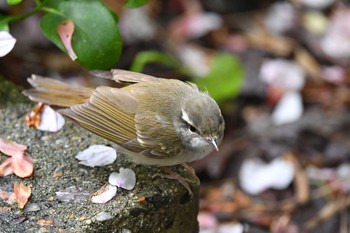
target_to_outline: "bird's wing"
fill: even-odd
[[[179,137],[174,127],[172,122],[165,118],[159,115],[154,112],[148,111],[139,112],[135,115],[135,119],[137,138],[137,142],[144,148],[148,148],[140,152],[143,155],[154,158],[158,158],[171,157],[181,152],[181,142]]]
[[[120,89],[116,89],[108,87],[98,87],[92,94],[89,100],[84,104],[73,106],[69,108],[60,110],[60,112],[80,125],[90,131],[106,139],[121,145],[126,142],[134,139],[137,137],[135,129],[134,117],[137,109],[137,100],[127,92]]]
[[[129,83],[148,82],[158,82],[160,78],[158,78],[148,75],[140,73],[123,70],[117,69],[113,69],[109,71],[92,71],[91,73],[96,76],[101,78],[105,78],[113,80],[119,83]]]

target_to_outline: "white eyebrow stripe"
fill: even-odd
[[[188,115],[184,110],[185,109],[181,109],[182,113],[182,114],[181,118],[188,123],[188,124],[193,125],[193,123],[190,119]]]

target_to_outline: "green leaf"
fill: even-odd
[[[217,53],[213,58],[212,63],[212,67],[208,74],[204,77],[194,79],[193,82],[197,84],[202,90],[207,90],[213,99],[219,102],[232,98],[239,94],[244,78],[244,70],[241,64],[238,59],[231,54],[227,53]]]
[[[139,52],[133,61],[130,70],[137,72],[141,72],[146,64],[151,63],[158,63],[167,65],[176,69],[178,69],[181,65],[177,59],[170,55],[161,52],[155,51],[145,51],[143,52]]]
[[[9,31],[8,18],[9,17],[0,14],[0,31]]]
[[[7,0],[7,3],[10,5],[16,5],[22,2],[22,0]]]
[[[148,0],[127,0],[124,4],[123,6],[126,8],[137,8],[142,6],[148,3]]]
[[[42,30],[46,37],[59,47],[61,50],[66,52],[57,32],[57,28],[59,24],[68,19],[70,19],[74,22],[75,28],[72,40],[73,49],[77,56],[77,62],[87,68],[92,70],[97,69],[109,69],[115,65],[119,58],[122,48],[122,44],[117,23],[118,23],[117,16],[111,11],[107,7],[102,1],[96,0],[72,0],[68,1],[62,0],[49,0],[46,4],[44,9],[47,13],[41,20],[40,25]]]

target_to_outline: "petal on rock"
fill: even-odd
[[[127,190],[131,190],[135,187],[136,181],[136,176],[134,171],[128,168],[120,168],[119,171],[119,173],[115,172],[111,173],[111,174],[109,177],[109,183],[116,186],[120,187]]]
[[[96,192],[93,195],[92,193],[91,202],[96,203],[103,204],[107,202],[113,198],[116,195],[117,191],[117,187],[107,183]]]
[[[103,145],[93,145],[83,151],[79,152],[76,156],[77,159],[80,160],[80,164],[91,167],[99,166],[103,166],[111,164],[116,160],[117,156],[116,150],[114,148]]]
[[[19,185],[16,181],[14,184],[14,191],[18,205],[19,208],[22,209],[23,209],[26,204],[27,203],[29,198],[31,195],[31,188],[27,186],[26,186],[21,182]]]

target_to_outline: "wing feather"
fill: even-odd
[[[109,71],[93,71],[92,74],[96,76],[101,78],[105,78],[113,80],[119,83],[129,83],[148,82],[157,82],[161,79],[152,76],[140,73],[129,71],[117,69],[113,69]]]
[[[134,117],[135,113],[126,110],[136,109],[138,107],[130,107],[120,106],[120,101],[111,92],[111,88],[97,88],[92,94],[89,101],[80,105],[73,106],[67,109],[60,110],[61,113],[75,121],[83,127],[96,134],[120,145],[137,137],[135,129]],[[129,101],[129,102],[136,101],[135,99]],[[128,98],[126,95],[124,98]]]

